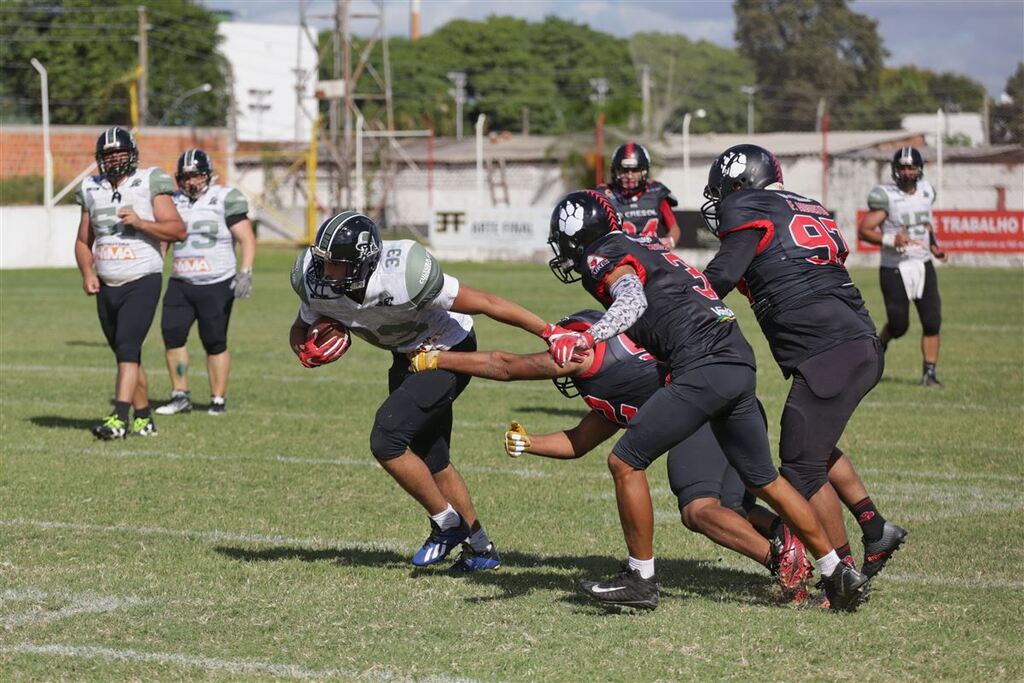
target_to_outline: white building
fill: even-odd
[[[236,113],[237,140],[244,142],[304,142],[309,140],[313,121],[317,111],[317,101],[314,96],[317,58],[315,50],[298,25],[277,25],[231,22],[222,22],[217,29],[223,38],[220,50],[230,64],[233,78],[233,90]]]

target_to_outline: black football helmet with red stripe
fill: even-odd
[[[611,168],[612,187],[621,194],[628,195],[639,194],[646,190],[651,164],[651,158],[647,150],[637,142],[629,142],[618,147],[613,154]],[[634,182],[623,178],[623,171],[641,171],[639,181]]]
[[[578,190],[567,195],[555,206],[551,218],[548,243],[556,256],[549,261],[549,267],[559,280],[567,284],[580,280],[583,266],[583,254],[586,246],[613,230],[621,230],[621,219],[617,211],[603,195],[593,190]]]
[[[774,154],[762,147],[751,144],[742,144],[731,147],[718,156],[711,166],[706,187],[703,194],[707,201],[701,206],[701,212],[708,229],[714,234],[718,235],[718,207],[728,195],[740,190],[753,189],[782,189],[783,177],[780,165]]]

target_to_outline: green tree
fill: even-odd
[[[678,133],[685,113],[702,109],[706,110],[706,119],[692,118],[690,132],[740,132],[746,130],[746,97],[738,90],[741,85],[755,82],[754,66],[736,50],[718,46],[703,40],[694,43],[685,36],[659,33],[638,33],[629,38],[630,49],[634,64],[650,64],[653,87],[654,132],[658,134],[670,131]]]
[[[0,85],[0,116],[7,120],[40,120],[39,76],[28,62],[36,57],[48,70],[51,121],[56,124],[130,124],[130,113],[127,82],[137,63],[137,0],[109,0],[101,5],[89,0],[62,0],[58,5],[49,0],[8,0],[1,9],[3,20],[0,30],[0,64],[4,65]],[[190,98],[184,106],[170,113],[168,124],[224,125],[227,106],[225,61],[217,52],[217,20],[214,14],[190,0],[162,0],[148,9],[149,124],[159,121],[182,92],[208,82],[214,87],[211,93]]]
[[[479,113],[487,114],[489,130],[522,130],[524,111],[528,112],[531,133],[554,134],[592,127],[599,108],[591,99],[591,79],[605,78],[609,87],[604,109],[609,124],[625,124],[640,108],[638,84],[626,40],[592,30],[587,26],[552,17],[537,23],[510,17],[492,16],[483,21],[454,20],[415,42],[400,38],[389,41],[395,123],[400,127],[421,127],[423,114],[430,117],[438,134],[453,135],[455,130],[455,107],[447,74],[453,70],[467,73],[467,101],[464,107],[464,129],[470,130]],[[327,66],[332,63],[329,41],[324,35],[320,76],[329,77]],[[360,105],[368,116],[376,114],[378,105],[368,100]],[[381,74],[380,50],[373,51],[374,68]]]
[[[735,0],[736,30],[735,36],[741,53],[753,63],[760,89],[757,95],[758,110],[764,119],[761,128],[769,130],[814,130],[819,99],[825,96],[831,115],[833,128],[847,127],[856,120],[857,101],[876,92],[883,61],[887,53],[877,32],[877,22],[850,9],[847,0]]]
[[[1019,62],[1015,73],[1008,79],[1004,90],[1008,101],[1001,102],[993,109],[991,125],[991,142],[996,143],[1013,143],[1020,144],[1024,143],[1024,62]]]

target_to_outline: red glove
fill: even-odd
[[[586,351],[593,348],[595,344],[593,337],[587,332],[577,332],[549,324],[542,333],[542,337],[549,343],[549,352],[553,359],[560,367],[564,367],[569,361],[580,362],[584,359]]]
[[[299,360],[306,368],[314,368],[337,360],[346,352],[350,345],[350,336],[346,334],[338,335],[318,346],[316,342],[317,333],[315,330],[311,337],[300,347]]]

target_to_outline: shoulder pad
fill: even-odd
[[[308,303],[308,298],[305,285],[305,259],[309,251],[308,248],[299,252],[293,264],[290,274],[290,281],[292,288],[304,303]]]
[[[161,194],[166,194],[170,195],[174,193],[176,188],[174,183],[168,174],[161,169],[154,167],[151,171],[149,178],[150,194],[151,198]]]
[[[245,197],[238,189],[223,187],[224,194],[223,203],[225,216],[232,216],[244,214],[248,213],[248,203]]]
[[[419,243],[412,242],[407,252],[405,273],[406,287],[411,302],[418,307],[422,306],[436,298],[444,284],[444,274],[439,262]]]
[[[869,193],[867,202],[869,209],[874,210],[888,211],[889,207],[889,195],[884,186],[876,186]]]

